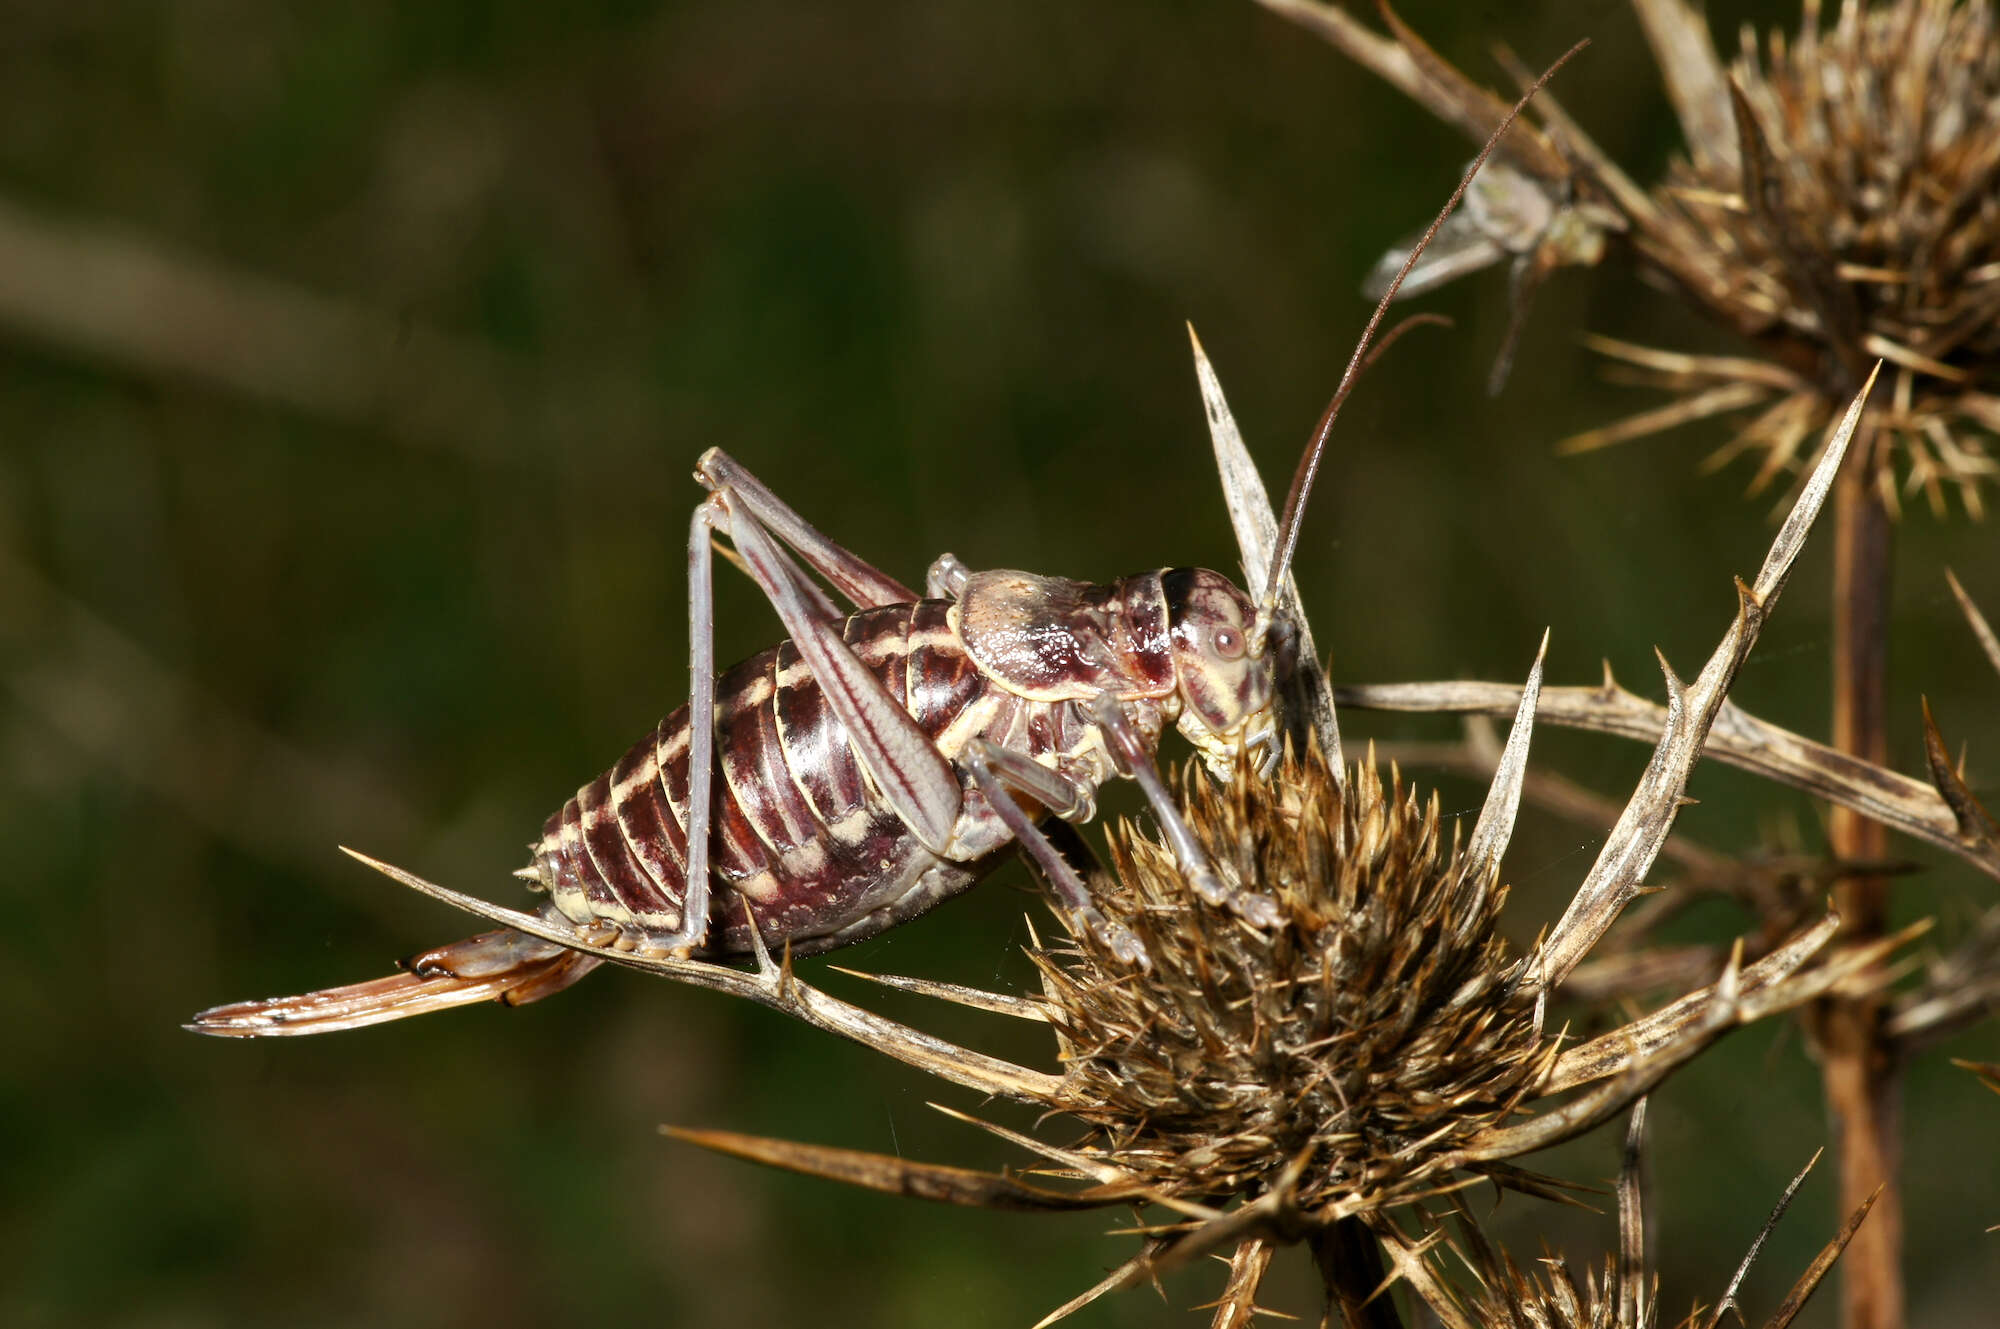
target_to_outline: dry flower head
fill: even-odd
[[[2000,194],[2000,29],[1986,0],[1899,0],[1866,6],[1847,0],[1824,32],[1818,0],[1807,0],[1796,37],[1744,31],[1737,59],[1725,74],[1699,15],[1680,0],[1654,0],[1640,7],[1689,146],[1651,193],[1654,210],[1631,230],[1642,258],[1713,315],[1759,345],[1761,362],[1746,365],[1722,357],[1681,357],[1676,361],[1600,344],[1688,402],[1736,400],[1757,412],[1715,459],[1718,464],[1749,450],[1765,454],[1752,488],[1797,465],[1873,358],[1892,362],[1890,392],[1874,419],[1874,472],[1883,501],[1894,511],[1899,492],[1920,493],[1942,514],[1948,486],[1973,517],[1983,513],[1980,486],[2000,471],[1989,449],[2000,418]]]
[[[1708,355],[1589,339],[1630,380],[1672,392],[1674,401],[1566,441],[1573,452],[1635,439],[1702,418],[1752,413],[1709,464],[1761,453],[1751,492],[1804,465],[1876,359],[1892,365],[1884,399],[1874,405],[1857,449],[1891,512],[1903,494],[1921,493],[1940,515],[1952,492],[1971,516],[1983,515],[1982,486],[2000,472],[1991,441],[2000,430],[2000,46],[2000,21],[1985,0],[1842,0],[1829,27],[1818,0],[1804,0],[1797,34],[1742,32],[1738,57],[1725,68],[1701,12],[1685,0],[1632,0],[1682,129],[1687,150],[1650,191],[1634,182],[1545,91],[1537,100],[1540,125],[1516,127],[1499,157],[1520,179],[1538,181],[1552,209],[1627,236],[1643,272],[1750,342],[1751,356]],[[1321,0],[1260,0],[1265,6],[1302,23],[1476,139],[1491,129],[1496,99],[1427,47],[1381,3],[1387,38]],[[1544,244],[1546,263],[1595,261],[1599,246]]]
[[[1314,750],[1265,778],[1246,766],[1228,786],[1187,774],[1182,809],[1218,868],[1269,893],[1283,920],[1268,936],[1211,909],[1194,907],[1170,849],[1127,822],[1110,837],[1114,873],[1094,883],[1099,906],[1145,940],[1155,966],[1136,974],[1089,939],[1034,952],[1066,1074],[1062,1102],[1095,1132],[1082,1151],[1163,1194],[1211,1197],[1256,1190],[1300,1165],[1293,1201],[1309,1209],[1349,1195],[1379,1198],[1423,1186],[1431,1163],[1505,1118],[1544,1071],[1555,1044],[1540,1037],[1534,999],[1495,928],[1506,893],[1441,825],[1436,795],[1422,801],[1393,771],[1385,785],[1369,757],[1342,783]]]

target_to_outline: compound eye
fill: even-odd
[[[1221,627],[1213,635],[1213,647],[1217,656],[1224,660],[1231,661],[1241,658],[1245,650],[1245,641],[1243,635],[1239,630],[1229,627]]]

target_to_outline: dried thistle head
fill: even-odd
[[[1667,364],[1606,343],[1601,347],[1682,395],[1682,408],[1757,410],[1717,460],[1760,449],[1765,456],[1752,488],[1797,465],[1875,358],[1893,364],[1891,393],[1876,415],[1872,463],[1881,498],[1894,510],[1899,489],[1923,493],[1940,514],[1949,486],[1972,516],[1983,513],[1980,486],[2000,471],[1989,445],[2000,424],[2000,201],[2000,26],[1985,0],[1902,0],[1866,5],[1847,0],[1824,32],[1818,0],[1806,0],[1796,37],[1744,31],[1735,63],[1724,73],[1700,16],[1680,0],[1636,0],[1684,131],[1688,149],[1651,193],[1652,210],[1633,218],[1632,239],[1642,259],[1706,311],[1759,345],[1759,362],[1699,356]]]
[[[1921,492],[1940,515],[1952,491],[1971,516],[1983,515],[1982,485],[2000,473],[1991,442],[2000,429],[2000,83],[2000,22],[1985,0],[1843,0],[1832,26],[1823,25],[1820,0],[1806,0],[1796,37],[1745,30],[1736,62],[1725,69],[1700,11],[1685,0],[1632,0],[1684,133],[1687,151],[1650,191],[1633,182],[1545,92],[1538,100],[1542,128],[1518,128],[1503,145],[1519,179],[1537,180],[1552,205],[1615,218],[1642,270],[1751,342],[1752,356],[1695,355],[1592,338],[1629,379],[1674,393],[1673,402],[1567,440],[1570,452],[1611,445],[1702,418],[1753,412],[1710,464],[1761,452],[1751,492],[1804,464],[1877,359],[1891,364],[1891,390],[1872,409],[1860,452],[1891,512],[1903,493]],[[1383,38],[1322,0],[1259,0],[1310,28],[1475,139],[1491,128],[1496,98],[1443,60],[1381,5],[1390,34]]]
[[[1546,1068],[1554,1045],[1541,1037],[1534,1000],[1495,927],[1507,892],[1440,822],[1437,798],[1420,799],[1393,769],[1385,786],[1369,756],[1341,783],[1314,747],[1267,777],[1246,766],[1230,784],[1184,778],[1182,809],[1218,869],[1271,895],[1282,921],[1265,933],[1194,897],[1168,847],[1128,822],[1111,835],[1112,874],[1095,883],[1101,909],[1142,937],[1155,964],[1136,973],[1078,927],[1070,945],[1035,951],[1065,1074],[1059,1102],[1093,1132],[1077,1150],[1164,1195],[1210,1198],[1260,1190],[1297,1168],[1292,1202],[1307,1209],[1358,1196],[1377,1201],[1421,1188],[1436,1162],[1509,1115]]]
[[[1514,1160],[1594,1128],[1632,1103],[1727,1030],[1857,982],[1875,985],[1892,941],[1818,957],[1838,923],[1830,915],[1748,969],[1729,965],[1721,978],[1648,1017],[1576,1048],[1544,1030],[1551,945],[1518,954],[1497,932],[1507,893],[1496,872],[1536,686],[1534,680],[1478,828],[1464,839],[1393,770],[1384,783],[1370,754],[1340,781],[1315,748],[1267,773],[1246,764],[1226,786],[1183,770],[1181,808],[1213,864],[1276,900],[1282,921],[1267,932],[1202,899],[1165,843],[1128,822],[1111,834],[1111,870],[1092,883],[1097,907],[1144,940],[1153,966],[1137,970],[1100,942],[1096,930],[1065,918],[1067,941],[1031,951],[1043,978],[1039,1015],[1052,1027],[1065,1075],[1041,1102],[1086,1127],[1082,1137],[1057,1143],[1011,1134],[1065,1177],[1097,1184],[1072,1196],[1166,1205],[1182,1220],[1154,1226],[1147,1248],[1058,1316],[1105,1291],[1234,1243],[1226,1306],[1249,1307],[1273,1245],[1312,1243],[1325,1271],[1343,1228],[1361,1227],[1395,1260],[1401,1238],[1390,1214],[1481,1179],[1541,1196],[1560,1196],[1565,1183],[1520,1170]],[[1563,1269],[1529,1279],[1504,1260],[1484,1324],[1649,1326],[1651,1318],[1616,1320],[1612,1279],[1576,1281]],[[929,1169],[877,1159],[872,1173],[851,1154],[692,1135],[740,1154],[904,1192]],[[960,1194],[971,1203],[1021,1203],[995,1179]],[[1382,1276],[1363,1257],[1354,1289],[1365,1294]],[[958,1000],[967,994],[904,982]]]

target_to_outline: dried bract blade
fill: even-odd
[[[1659,743],[1625,811],[1564,916],[1540,951],[1537,982],[1557,984],[1592,948],[1641,887],[1680,809],[1689,776],[1737,672],[1744,663],[1786,582],[1835,479],[1874,382],[1872,373],[1830,439],[1808,482],[1771,545],[1753,584],[1737,583],[1739,611],[1694,683],[1683,686],[1662,658],[1668,693],[1667,718]]]
[[[1216,374],[1191,324],[1188,329],[1228,514],[1239,546],[1248,592],[1253,600],[1261,602],[1268,590],[1264,583],[1275,552],[1279,524],[1267,491],[1240,432]],[[1287,570],[1276,603],[1281,616],[1292,625],[1291,661],[1281,684],[1285,694],[1284,723],[1287,735],[1302,748],[1310,735],[1327,755],[1337,776],[1345,767],[1330,686],[1292,574]]]
[[[1896,996],[1885,1018],[1884,1033],[1905,1056],[1920,1052],[2000,1011],[2000,906],[1987,911],[1967,936],[1948,954],[1930,963],[1921,986]]]
[[[2000,636],[1996,633],[1955,574],[1947,568],[1946,578],[1957,602],[1982,650],[1996,672],[2000,672]]]
[[[1215,1313],[1210,1329],[1249,1329],[1260,1311],[1256,1304],[1257,1293],[1270,1264],[1275,1249],[1273,1242],[1260,1238],[1250,1238],[1239,1244],[1230,1260],[1230,1276],[1222,1294],[1213,1307]]]
[[[1130,1195],[1098,1195],[1087,1192],[1061,1192],[1027,1184],[1009,1176],[919,1162],[867,1152],[750,1136],[733,1132],[661,1126],[662,1135],[717,1152],[785,1170],[847,1183],[866,1189],[965,1206],[1014,1211],[1061,1211],[1100,1207],[1125,1201]]]
[[[1731,702],[1725,702],[1710,729],[1703,755],[1857,811],[1911,837],[1953,853],[1988,875],[2000,880],[2000,853],[1980,835],[1962,829],[1954,809],[1930,784],[1872,764],[1748,714]],[[1608,676],[1601,686],[1544,687],[1536,711],[1541,722],[1657,744],[1667,725],[1668,709],[1628,691]],[[1522,695],[1518,685],[1459,680],[1392,684],[1344,685],[1334,689],[1336,705],[1352,709],[1504,716],[1513,713]]]
[[[610,963],[670,977],[695,986],[739,996],[783,1012],[823,1030],[865,1044],[947,1081],[1007,1098],[1045,1101],[1058,1083],[1057,1078],[958,1046],[836,999],[797,979],[787,965],[779,966],[759,947],[759,968],[752,973],[701,961],[649,957],[608,946],[593,946],[580,941],[574,929],[441,886],[395,866],[343,846],[344,852],[401,884],[461,910]]]

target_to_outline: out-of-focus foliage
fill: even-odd
[[[1466,149],[1312,40],[1247,4],[260,5],[73,6],[27,0],[6,7],[0,87],[0,839],[9,849],[0,933],[0,1321],[22,1323],[1025,1325],[1128,1250],[1097,1215],[1050,1222],[918,1207],[714,1159],[654,1134],[668,1120],[956,1161],[1009,1155],[927,1109],[916,1074],[722,999],[610,972],[528,1010],[481,1009],[338,1038],[244,1045],[196,1040],[178,1022],[214,1002],[359,978],[468,926],[338,856],[343,841],[503,900],[540,819],[685,695],[683,546],[695,455],[723,444],[838,538],[911,581],[934,554],[1086,577],[1232,558],[1181,320],[1194,320],[1273,483],[1281,483],[1366,314],[1355,291],[1375,256],[1448,193]],[[1770,533],[1691,474],[1685,449],[1636,447],[1559,463],[1550,442],[1623,407],[1574,342],[1577,330],[1722,350],[1727,341],[1641,287],[1557,278],[1540,296],[1505,396],[1482,395],[1506,311],[1500,279],[1441,293],[1459,328],[1419,330],[1384,357],[1343,417],[1305,532],[1297,576],[1337,678],[1517,677],[1551,625],[1550,682],[1589,682],[1602,654],[1637,688],[1657,642],[1677,664],[1700,658],[1735,606],[1710,590],[1755,564]],[[1766,1204],[1825,1134],[1814,1076],[1792,1033],[1741,1033],[1653,1100],[1661,1279],[1670,1297],[1714,1296]],[[2000,1294],[1990,1236],[1989,1097],[1938,1054],[1911,1076],[1907,1176],[1914,1322],[1959,1323]],[[1591,35],[1561,94],[1620,161],[1660,161],[1676,131],[1623,5],[1404,5],[1402,9],[1458,65],[1481,74],[1494,35],[1536,63]],[[1979,757],[1999,745],[1989,672],[1936,571],[1948,561],[1982,605],[2000,603],[1989,530],[1907,522],[1894,632],[1894,763],[1921,771],[1920,690]],[[1025,873],[1013,870],[932,916],[846,954],[845,964],[981,983],[1028,982]],[[1805,733],[1825,732],[1825,565],[1811,551],[1735,698]],[[1822,835],[1810,803],[1736,773],[1702,768],[1681,831],[1727,850]],[[1590,831],[1530,814],[1505,866],[1530,919],[1567,896],[1596,848]],[[1622,801],[1644,750],[1549,732],[1537,750]],[[1772,1287],[1806,1262],[1838,1220],[1817,1177],[1772,1243]],[[748,583],[724,581],[720,651],[733,657],[779,635]],[[1902,913],[1990,897],[1990,884],[1948,864],[1907,885]],[[1601,1241],[1600,1227],[1511,1201],[1501,1230]],[[1138,1293],[1094,1306],[1089,1323],[1149,1325],[1181,1317]],[[1610,1131],[1564,1159],[1577,1176],[1614,1173]],[[1719,907],[1684,920],[1689,939],[1717,940],[1743,925]],[[1350,718],[1354,734],[1443,736],[1442,726]],[[1718,29],[1795,9],[1715,3]],[[2000,1057],[1990,1026],[1948,1051]]]

